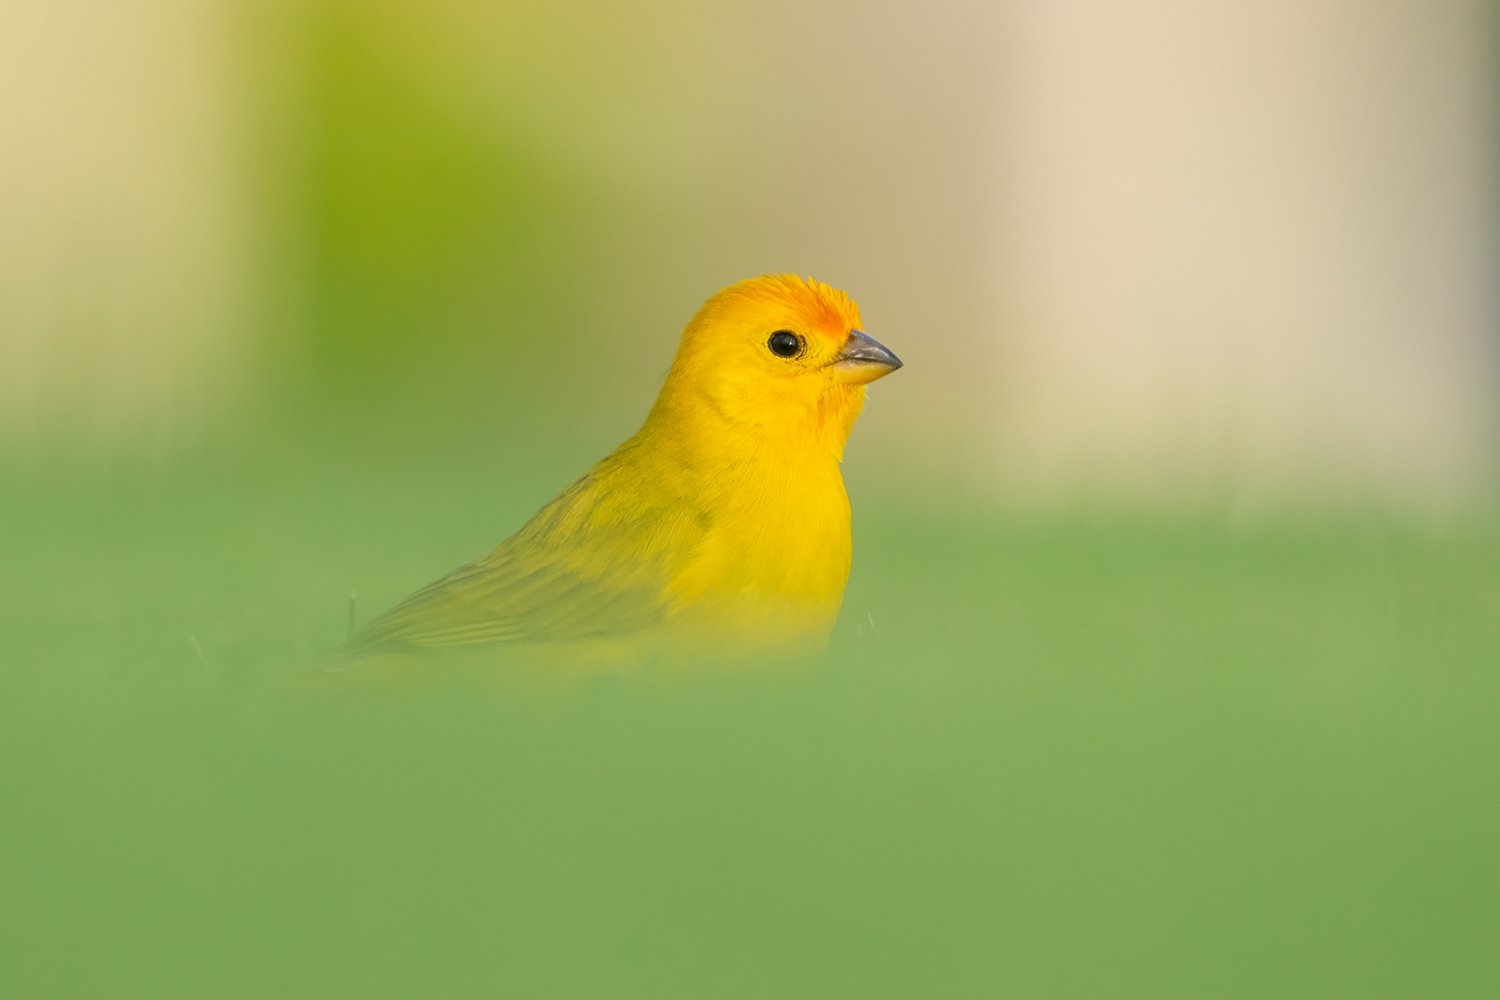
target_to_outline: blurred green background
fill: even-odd
[[[1484,4],[1076,4],[527,6],[399,3],[20,3],[0,13],[0,649],[0,995],[21,997],[516,996],[554,997],[1486,997],[1500,989],[1492,952],[1500,929],[1500,515],[1495,502],[1494,39]],[[621,676],[542,693],[436,672],[399,687],[307,684],[306,668],[343,637],[351,589],[362,619],[492,545],[639,424],[688,316],[716,287],[773,269],[808,273],[847,289],[908,367],[875,388],[846,455],[857,555],[838,635],[820,665],[674,678]]]

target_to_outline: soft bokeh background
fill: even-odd
[[[781,4],[186,3],[9,0],[0,13],[0,713],[0,993],[21,996],[979,996],[1487,996],[1496,992],[1500,533],[1497,517],[1496,30],[1488,4],[1402,2]],[[537,698],[435,676],[400,691],[287,692],[308,660],[343,636],[350,590],[362,618],[492,544],[639,423],[687,317],[718,286],[771,269],[808,273],[848,289],[908,367],[875,389],[846,456],[858,548],[841,634],[813,674],[613,681]]]

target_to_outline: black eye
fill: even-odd
[[[795,356],[801,352],[803,345],[802,338],[790,331],[782,330],[771,334],[767,342],[769,350],[778,357],[790,358]]]

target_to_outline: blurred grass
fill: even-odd
[[[1496,968],[1500,621],[1500,531],[1493,519],[1432,528],[1373,513],[1241,523],[1106,513],[997,516],[993,511],[913,513],[853,470],[858,554],[840,634],[825,663],[812,673],[603,681],[528,698],[442,676],[410,689],[289,696],[281,680],[342,635],[347,591],[359,588],[362,618],[501,538],[594,455],[566,444],[476,467],[472,442],[418,450],[303,442],[155,471],[11,469],[5,483],[0,753],[6,820],[0,828],[0,996],[1130,997],[1481,997],[1500,989]]]

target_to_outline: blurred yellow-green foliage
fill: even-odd
[[[0,866],[0,996],[1484,997],[1495,993],[1500,525],[1495,516],[1494,49],[1487,8],[1471,3],[1064,4],[524,4],[15,0],[0,18]],[[538,696],[432,672],[399,689],[302,688],[301,672],[343,637],[351,589],[361,619],[491,545],[638,425],[689,314],[718,286],[773,269],[808,273],[848,289],[907,368],[876,386],[845,458],[856,521],[856,562],[838,637],[815,671],[604,680]]]

